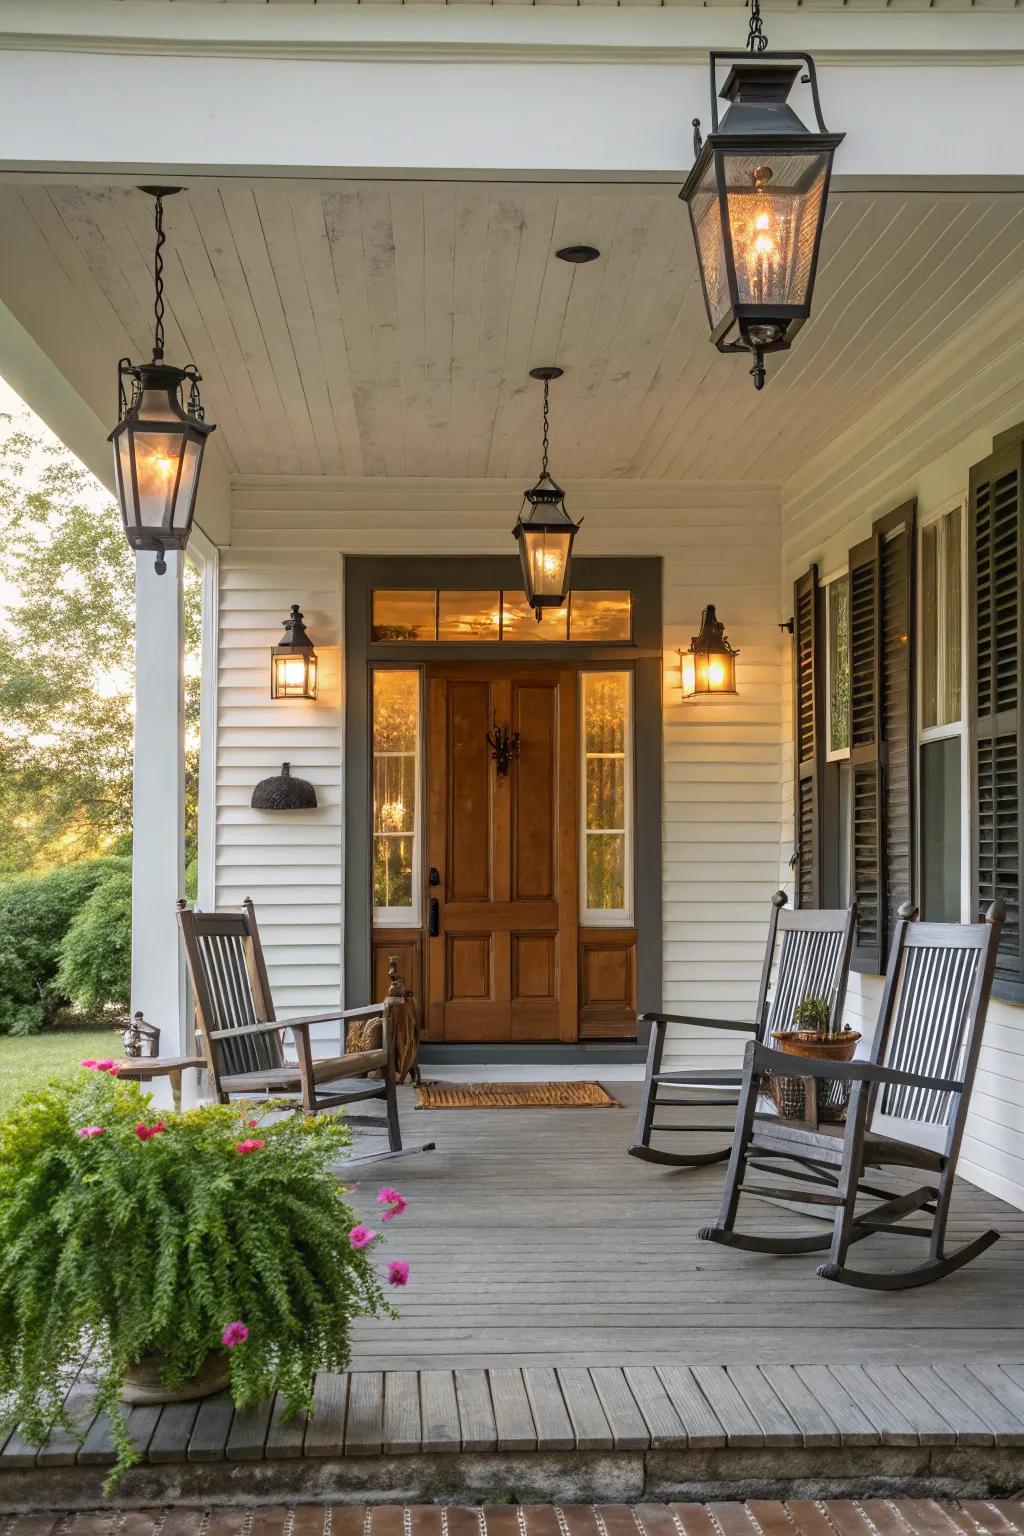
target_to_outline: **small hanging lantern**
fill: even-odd
[[[283,698],[316,700],[317,694],[317,655],[303,622],[303,616],[297,604],[292,604],[289,618],[283,621],[284,637],[271,651],[271,698],[276,699]]]
[[[739,652],[731,646],[725,634],[723,623],[717,619],[715,605],[709,604],[703,611],[700,633],[693,637],[688,651],[680,650],[682,691],[684,700],[696,695],[737,693],[735,659]]]
[[[198,387],[202,378],[192,363],[181,369],[164,362],[163,231],[163,199],[179,188],[142,187],[155,201],[155,327],[152,363],[135,364],[123,357],[118,366],[119,422],[108,438],[114,447],[115,478],[125,534],[131,549],[156,551],[156,572],[166,571],[165,551],[185,549],[191,529],[206,437],[216,428],[205,420]],[[182,390],[188,385],[187,405],[182,403]]]
[[[712,131],[702,144],[698,118],[693,123],[696,161],[679,196],[689,208],[713,344],[720,352],[751,352],[754,387],[761,390],[765,379],[764,354],[788,349],[796,333],[809,316],[833,157],[845,135],[828,133],[823,120],[813,59],[807,54],[767,53],[758,0],[752,0],[747,53],[710,53]],[[813,134],[799,119],[786,100],[803,68],[802,80],[810,85],[818,132]],[[720,60],[734,61],[719,95],[730,104],[719,124],[716,67]]]
[[[572,521],[564,505],[564,491],[553,481],[548,471],[549,425],[549,387],[552,380],[562,376],[563,369],[547,366],[530,370],[530,376],[544,382],[542,463],[540,476],[536,484],[524,493],[524,508],[528,503],[531,510],[525,519],[522,508],[512,535],[518,540],[526,598],[539,623],[544,608],[561,608],[566,602],[570,589],[570,565],[574,538],[581,524]]]
[[[134,1059],[144,1057],[155,1058],[159,1056],[160,1029],[146,1021],[141,1011],[137,1011],[123,1033],[119,1028],[126,1057]]]

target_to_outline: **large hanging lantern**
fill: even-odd
[[[551,381],[562,376],[563,370],[553,365],[530,370],[530,376],[544,382],[542,461],[540,477],[534,486],[525,491],[523,509],[529,504],[530,512],[524,517],[522,508],[512,535],[518,540],[526,598],[540,622],[544,608],[563,608],[570,590],[570,567],[574,537],[582,524],[573,522],[564,505],[564,492],[553,480],[548,471],[549,425],[549,387]]]
[[[694,120],[695,163],[679,196],[689,208],[713,344],[722,352],[748,352],[753,355],[752,377],[758,390],[765,381],[764,354],[788,349],[810,310],[833,157],[845,135],[828,133],[822,117],[814,62],[808,54],[767,53],[757,0],[753,0],[747,53],[712,53],[710,57],[712,131],[702,144],[698,120]],[[803,68],[810,87],[818,131],[810,132],[787,102],[791,91]],[[719,95],[730,103],[720,123],[716,95],[718,62],[734,61]]]
[[[165,551],[185,549],[191,529],[205,441],[215,427],[205,421],[199,391],[201,376],[192,363],[181,369],[164,362],[163,232],[163,198],[181,189],[146,187],[140,189],[155,198],[155,324],[152,362],[135,364],[125,357],[118,364],[119,422],[108,439],[114,444],[115,477],[126,539],[133,550],[155,550],[157,573],[166,571]],[[183,392],[187,386],[187,403],[183,403]]]
[[[703,610],[700,633],[692,637],[689,649],[680,653],[682,693],[684,700],[698,695],[736,693],[736,656],[740,653],[731,646],[725,633],[723,622],[718,620],[714,604],[710,604]]]

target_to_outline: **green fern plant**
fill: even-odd
[[[807,996],[795,1008],[793,1016],[793,1029],[815,1033],[826,1036],[831,1034],[831,1010],[827,1000],[817,996]]]
[[[281,1390],[291,1414],[310,1409],[314,1370],[344,1371],[350,1360],[349,1329],[355,1317],[395,1313],[386,1301],[371,1260],[372,1234],[360,1228],[330,1165],[345,1156],[351,1133],[340,1119],[288,1117],[267,1125],[251,1106],[211,1106],[158,1118],[145,1091],[102,1070],[83,1070],[28,1094],[0,1124],[0,1432],[18,1423],[29,1440],[40,1443],[55,1423],[82,1435],[63,1405],[68,1385],[82,1368],[95,1383],[95,1409],[109,1413],[118,1457],[108,1488],[139,1458],[127,1434],[120,1394],[126,1367],[149,1356],[161,1356],[163,1382],[173,1388],[194,1377],[211,1350],[229,1349],[231,1394],[239,1410]]]

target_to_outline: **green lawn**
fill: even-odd
[[[53,1076],[58,1076],[75,1067],[84,1058],[120,1058],[124,1053],[115,1028],[82,1027],[47,1031],[39,1035],[26,1037],[0,1037],[0,1114],[5,1113],[25,1091]]]

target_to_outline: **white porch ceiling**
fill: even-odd
[[[771,360],[767,388],[756,396],[743,360],[720,357],[710,345],[688,223],[673,187],[369,182],[197,182],[167,205],[168,356],[200,365],[218,449],[231,473],[253,475],[524,477],[537,468],[540,394],[528,368],[555,361],[567,371],[553,389],[553,468],[561,478],[784,479],[922,364],[954,331],[971,325],[1024,271],[1024,194],[843,192],[831,199],[813,318],[789,354]],[[114,365],[121,354],[147,355],[151,334],[151,205],[135,190],[64,185],[0,187],[0,297],[103,419],[112,414]],[[600,248],[600,261],[576,268],[554,259],[558,247],[581,240]]]

